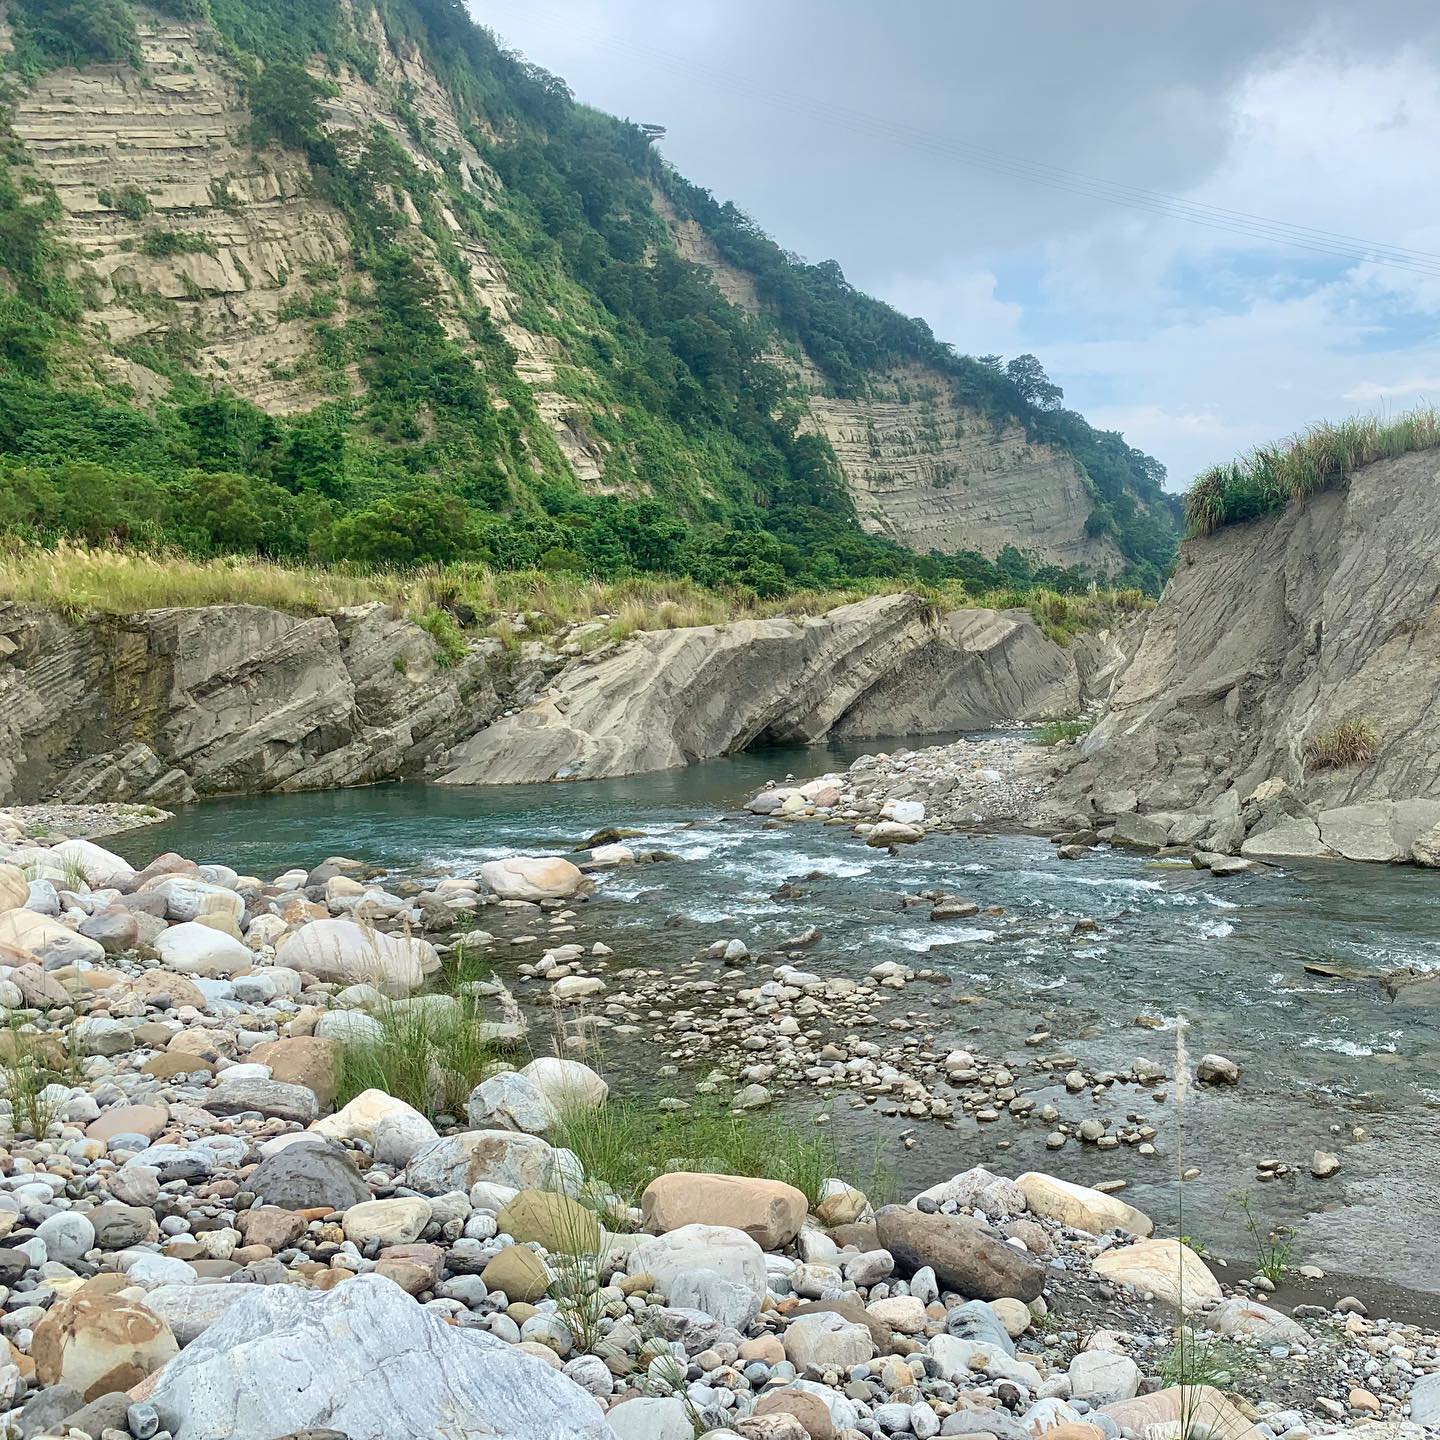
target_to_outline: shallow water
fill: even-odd
[[[890,957],[949,972],[953,987],[910,986],[903,1009],[925,1011],[942,1043],[1013,1057],[1021,1089],[1035,1089],[1022,1039],[1043,1021],[1053,1042],[1095,1069],[1147,1058],[1173,1068],[1176,1016],[1188,1019],[1190,1057],[1217,1050],[1245,1067],[1238,1091],[1192,1091],[1183,1118],[1184,1161],[1203,1173],[1184,1187],[1184,1229],[1218,1253],[1244,1257],[1249,1246],[1233,1193],[1248,1187],[1257,1221],[1296,1225],[1294,1260],[1346,1276],[1440,1295],[1440,1005],[1396,1004],[1379,984],[1308,976],[1303,964],[1316,959],[1369,969],[1440,969],[1440,879],[1427,871],[1359,865],[1314,866],[1222,881],[1188,867],[1119,851],[1062,863],[1044,839],[1025,835],[935,836],[896,857],[867,849],[843,828],[806,824],[770,830],[735,807],[767,778],[843,766],[859,749],[757,752],[664,774],[574,785],[467,789],[419,784],[200,803],[118,846],[137,863],[168,848],[263,875],[341,854],[399,870],[471,872],[483,860],[520,851],[566,849],[603,824],[637,826],[684,862],[606,874],[584,922],[625,957],[651,964],[685,961],[709,941],[739,935],[756,951],[813,923],[825,933],[803,965],[855,975]],[[1176,1216],[1176,1110],[1135,1087],[1117,1087],[1099,1107],[1056,1086],[1039,1092],[1070,1119],[1141,1112],[1161,1129],[1159,1158],[1077,1145],[1047,1153],[1041,1121],[919,1128],[917,1149],[891,1156],[903,1182],[927,1183],[979,1161],[1011,1174],[1033,1166],[1087,1182],[1125,1177],[1128,1198],[1170,1224]],[[934,886],[967,895],[1006,914],[938,924],[897,905],[901,894]],[[837,1130],[856,1132],[900,1125],[828,1097]],[[1273,1157],[1300,1167],[1298,1178],[1255,1185],[1255,1161]],[[1324,1183],[1307,1174],[1314,1149],[1338,1151],[1343,1171]],[[1071,935],[1079,916],[1101,921],[1101,934]],[[785,880],[799,883],[800,899],[770,898]],[[1162,1018],[1160,1032],[1135,1026],[1139,1015]]]

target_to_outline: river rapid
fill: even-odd
[[[1137,852],[1103,851],[1083,862],[1060,862],[1045,837],[1020,834],[934,835],[896,856],[868,849],[843,826],[770,825],[737,809],[766,780],[842,767],[860,751],[838,747],[748,754],[659,775],[559,786],[472,788],[415,784],[202,802],[118,845],[138,865],[167,849],[265,876],[341,854],[398,872],[471,874],[482,861],[519,852],[566,851],[602,825],[634,826],[681,860],[606,872],[580,919],[580,939],[604,939],[626,963],[677,967],[713,941],[739,937],[757,954],[812,924],[824,935],[799,961],[806,969],[859,977],[884,959],[945,972],[951,985],[908,987],[905,1008],[924,1011],[938,1050],[966,1048],[1014,1061],[1018,1087],[1072,1120],[1136,1112],[1158,1128],[1156,1156],[1071,1142],[1048,1152],[1043,1119],[914,1124],[912,1150],[898,1138],[912,1123],[850,1106],[832,1091],[787,1100],[796,1114],[828,1113],[844,1148],[880,1143],[904,1194],[979,1162],[1009,1175],[1033,1167],[1089,1184],[1125,1179],[1126,1198],[1251,1274],[1254,1255],[1237,1195],[1247,1194],[1257,1224],[1294,1226],[1293,1262],[1325,1269],[1327,1294],[1392,1292],[1390,1309],[1432,1319],[1440,1309],[1440,1005],[1395,1002],[1375,980],[1343,980],[1306,973],[1316,960],[1368,972],[1440,968],[1440,884],[1429,871],[1346,864],[1288,868],[1228,880]],[[1023,1042],[1039,1027],[1090,1070],[1123,1069],[1142,1058],[1174,1072],[1177,1021],[1184,1018],[1191,1061],[1217,1051],[1243,1066],[1238,1089],[1193,1089],[1178,1113],[1172,1084],[1163,1104],[1136,1086],[1115,1087],[1099,1104],[1025,1068],[1035,1055]],[[903,910],[901,896],[930,888],[963,894],[1004,914],[932,923],[926,907]],[[657,1050],[638,1039],[605,1054],[618,1088],[654,1086]],[[1313,1151],[1336,1151],[1343,1166],[1330,1180],[1310,1177]],[[1262,1159],[1296,1167],[1284,1180],[1257,1182]],[[1199,1167],[1178,1205],[1177,1152],[1183,1141],[1184,1165]],[[1078,919],[1098,920],[1099,932],[1073,934]],[[757,983],[753,964],[735,986]],[[775,898],[786,881],[799,893]]]

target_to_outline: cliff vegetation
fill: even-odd
[[[29,543],[77,542],[382,569],[458,564],[600,577],[669,576],[773,598],[798,590],[888,582],[1081,589],[1098,577],[1157,589],[1172,558],[1178,519],[1157,463],[1068,410],[1034,358],[963,357],[925,327],[853,289],[833,262],[813,266],[785,253],[732,205],[722,205],[666,168],[638,127],[576,103],[562,81],[504,50],[451,0],[168,0],[152,9],[120,0],[13,0],[0,211],[0,531]],[[1098,562],[1060,564],[1025,543],[925,552],[860,525],[851,485],[776,346],[800,346],[826,391],[852,397],[904,364],[941,375],[967,413],[1072,466],[1090,506],[1075,549]],[[115,116],[158,116],[207,179],[200,194],[168,155],[107,163],[76,135],[90,120],[65,67],[93,67]],[[763,310],[732,304],[707,268],[681,257],[665,207],[701,225],[719,254],[752,276]],[[194,130],[174,117],[192,97]]]

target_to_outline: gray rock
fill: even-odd
[[[1115,843],[1144,848],[1158,849],[1169,843],[1171,826],[1158,818],[1131,813],[1116,817],[1113,839]]]
[[[96,1230],[88,1217],[80,1211],[63,1211],[46,1219],[36,1228],[36,1236],[45,1243],[48,1259],[72,1267],[96,1244]]]
[[[1411,1420],[1418,1425],[1440,1425],[1440,1370],[1420,1378],[1412,1389],[1409,1397]]]
[[[405,1170],[406,1184],[425,1195],[440,1195],[455,1191],[468,1191],[475,1183],[488,1182],[520,1189],[562,1189],[573,1192],[582,1176],[581,1166],[571,1151],[555,1148],[539,1137],[503,1130],[467,1131],[428,1143],[416,1152]]]
[[[20,1431],[25,1440],[57,1430],[63,1421],[84,1406],[84,1398],[76,1389],[65,1385],[54,1385],[39,1391],[27,1400],[21,1415]]]
[[[154,1213],[148,1206],[106,1203],[88,1212],[88,1218],[93,1228],[96,1246],[105,1250],[119,1250],[142,1242],[147,1238],[155,1221]]]
[[[234,1306],[262,1287],[251,1283],[228,1281],[220,1284],[164,1284],[148,1290],[144,1304],[168,1324],[181,1348],[190,1344],[227,1313]]]
[[[950,1310],[945,1317],[945,1332],[956,1337],[982,1343],[1004,1351],[1008,1355],[1015,1355],[1014,1342],[994,1309],[984,1301],[972,1300]]]
[[[307,1086],[260,1078],[244,1078],[227,1080],[222,1073],[220,1080],[204,1099],[205,1108],[217,1114],[230,1115],[248,1111],[256,1111],[266,1116],[309,1124],[318,1118],[319,1111],[317,1097]]]
[[[1141,1379],[1141,1372],[1135,1361],[1122,1354],[1103,1350],[1086,1350],[1074,1356],[1068,1370],[1072,1398],[1085,1401],[1097,1407],[1132,1398],[1137,1394]]]
[[[930,1214],[900,1206],[887,1206],[877,1212],[876,1223],[880,1244],[893,1254],[899,1272],[909,1274],[927,1265],[933,1268],[942,1285],[972,1299],[995,1299],[1008,1296],[1029,1302],[1042,1292],[1046,1273],[1043,1266],[970,1217]]]
[[[367,1273],[329,1291],[307,1291],[291,1286],[266,1286],[233,1308],[166,1366],[149,1398],[178,1440],[207,1440],[216,1436],[282,1435],[305,1429],[333,1429],[353,1440],[441,1440],[466,1431],[509,1440],[618,1440],[593,1397],[551,1367],[477,1329],[452,1326],[382,1276]]]
[[[541,1136],[558,1123],[559,1111],[528,1076],[509,1070],[482,1080],[470,1095],[467,1106],[467,1121],[475,1130],[494,1129],[512,1130]]]
[[[674,1306],[701,1310],[724,1324],[743,1327],[758,1314],[766,1292],[764,1255],[757,1244],[742,1231],[728,1227],[692,1224],[641,1242],[633,1250],[626,1265],[630,1274],[652,1274],[659,1289]]]
[[[344,1151],[325,1145],[307,1143],[289,1146],[261,1162],[250,1178],[247,1186],[257,1195],[257,1202],[291,1210],[325,1206],[334,1211],[341,1211],[371,1198],[370,1190]]]

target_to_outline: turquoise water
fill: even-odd
[[[1120,1087],[1096,1110],[1025,1073],[1023,1038],[1041,1023],[1088,1066],[1124,1068],[1140,1057],[1173,1067],[1175,1031],[1137,1028],[1135,1017],[1188,1018],[1191,1057],[1217,1050],[1245,1067],[1238,1091],[1193,1092],[1185,1113],[1184,1154],[1203,1174],[1185,1188],[1186,1230],[1219,1252],[1242,1256],[1247,1246],[1233,1193],[1249,1187],[1257,1217],[1297,1225],[1295,1261],[1440,1294],[1440,1228],[1432,1222],[1440,1181],[1440,1006],[1397,1005],[1378,983],[1322,979],[1303,970],[1312,959],[1383,971],[1407,966],[1440,971],[1440,878],[1416,869],[1342,865],[1302,868],[1231,880],[1122,851],[1061,863],[1043,838],[1024,835],[935,836],[895,858],[866,848],[840,826],[767,827],[736,808],[764,780],[846,764],[856,750],[754,753],[659,775],[573,785],[468,789],[417,784],[201,803],[118,846],[136,861],[168,849],[264,875],[342,854],[400,871],[472,873],[482,860],[518,852],[567,850],[601,825],[637,826],[681,862],[608,873],[581,917],[582,938],[603,938],[623,958],[654,966],[686,961],[711,941],[738,935],[757,951],[814,923],[825,938],[803,958],[806,967],[858,976],[885,958],[948,971],[952,987],[911,986],[904,1008],[925,1008],[941,1043],[1014,1058],[1021,1088],[1053,1100],[1068,1119],[1145,1112],[1172,1156],[1177,1138],[1173,1105],[1157,1106],[1135,1087]],[[1124,1177],[1129,1198],[1163,1220],[1175,1210],[1174,1162],[1070,1144],[1056,1154],[1044,1150],[1045,1124],[1005,1122],[987,1129],[923,1127],[916,1150],[895,1154],[902,1180],[923,1183],[981,1161],[1008,1173],[1039,1167],[1085,1182]],[[1004,916],[938,924],[899,906],[903,893],[939,886],[1003,908]],[[1300,1166],[1300,1179],[1255,1187],[1255,1161],[1272,1157]],[[1314,1149],[1340,1152],[1343,1172],[1323,1183],[1307,1175]],[[836,1127],[899,1124],[835,1105]],[[640,1084],[654,1050],[619,1062]],[[1101,921],[1100,934],[1071,935],[1082,915]],[[799,898],[773,898],[784,881],[794,882]],[[1370,1137],[1352,1144],[1355,1125]]]

